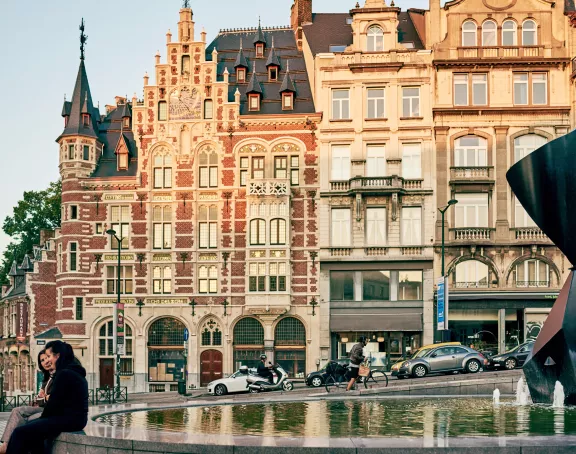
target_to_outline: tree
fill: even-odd
[[[34,245],[40,244],[40,230],[45,229],[54,229],[60,226],[61,218],[61,181],[51,183],[47,189],[40,191],[25,191],[23,197],[13,209],[12,215],[5,218],[2,228],[5,233],[13,239],[4,251],[0,274],[0,281],[4,284],[8,283],[8,273],[14,259],[19,265],[26,254],[31,253]]]

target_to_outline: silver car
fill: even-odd
[[[430,373],[442,373],[460,371],[471,373],[476,373],[480,371],[488,364],[488,360],[479,352],[471,348],[463,346],[444,346],[431,349],[422,356],[417,356],[408,360],[401,364],[396,375],[399,378],[410,377],[421,378]]]

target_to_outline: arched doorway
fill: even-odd
[[[275,360],[286,370],[290,377],[297,378],[304,378],[306,370],[306,333],[305,328],[301,321],[293,317],[286,317],[279,321],[275,329]]]
[[[254,318],[247,317],[242,319],[235,325],[233,334],[234,356],[234,367],[236,371],[240,366],[245,365],[249,367],[257,367],[260,355],[264,353],[264,330],[262,324]]]
[[[206,350],[201,353],[200,361],[201,369],[201,386],[205,386],[212,381],[217,379],[222,378],[222,352],[217,350]]]
[[[115,365],[116,361],[114,351],[113,321],[109,320],[101,325],[98,331],[98,347],[99,387],[115,387]],[[133,331],[131,326],[125,322],[125,355],[121,356],[120,363],[120,376],[129,376],[133,375]]]
[[[184,333],[185,327],[183,323],[174,318],[167,317],[156,320],[152,323],[148,331],[148,366],[149,370],[148,377],[149,382],[163,382],[172,383],[185,379],[186,363],[186,358],[184,352]],[[170,387],[172,390],[175,386]]]

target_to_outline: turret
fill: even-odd
[[[180,20],[178,24],[178,36],[179,42],[183,42],[194,41],[194,29],[193,14],[192,10],[189,5],[189,0],[185,0],[182,8],[180,11]]]

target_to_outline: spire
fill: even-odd
[[[82,17],[81,25],[79,28],[81,32],[80,39],[81,44],[80,48],[81,54],[80,59],[83,60],[85,59],[85,45],[87,41],[88,37],[88,36],[84,34],[85,28],[84,24],[84,20]]]
[[[253,41],[253,44],[261,43],[266,44],[265,36],[262,30],[261,25],[261,21],[259,16],[259,22],[256,35]]]
[[[247,94],[252,93],[257,93],[261,95],[263,94],[261,86],[256,74],[256,63],[254,62],[253,70],[246,92]]]
[[[122,114],[122,118],[128,117],[131,118],[132,116],[131,107],[129,103],[127,102],[126,102],[123,107]]]
[[[248,63],[244,55],[243,50],[242,43],[242,39],[241,37],[240,43],[240,47],[235,63],[234,68],[240,67],[249,68]]]
[[[27,255],[25,255],[21,265],[20,266],[21,269],[25,272],[31,271],[33,270],[33,266],[30,257]]]
[[[266,67],[272,66],[276,66],[279,68],[281,67],[280,60],[276,53],[274,43],[274,38],[272,35],[272,47],[268,58],[266,63]]]
[[[190,9],[190,0],[184,0],[183,3],[183,4],[182,8],[185,9]]]
[[[15,259],[12,263],[8,276],[14,277],[18,275],[18,269],[17,264]]]
[[[295,93],[296,93],[296,89],[295,85],[292,80],[289,73],[289,59],[287,62],[287,66],[286,73],[284,78],[280,89],[280,93],[282,93],[288,91]]]

